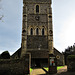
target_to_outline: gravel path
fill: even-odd
[[[57,73],[66,72],[67,70],[67,66],[65,66],[63,67],[57,71]]]
[[[67,70],[67,66],[64,66],[64,67],[58,70],[57,74],[53,74],[56,75],[75,75],[75,72],[68,72]]]
[[[46,74],[44,70],[43,72],[43,69],[39,68],[37,69],[33,69],[30,75],[35,75]]]

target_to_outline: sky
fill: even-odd
[[[1,21],[0,19],[0,53],[2,53],[4,51],[8,50],[10,54],[12,54],[18,49],[21,47],[21,40],[22,24],[22,11],[23,3],[22,5],[23,1],[21,0],[0,0],[0,18],[2,14],[5,17],[3,17]],[[67,48],[69,46],[73,45],[75,42],[75,34],[74,36],[75,28],[75,0],[52,0],[52,11],[53,15],[52,13],[53,25],[53,33],[54,47],[60,51],[61,52],[65,50],[65,48]]]

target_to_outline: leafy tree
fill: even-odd
[[[0,54],[0,58],[1,60],[1,56]]]
[[[10,59],[10,55],[8,51],[4,51],[1,55],[1,57],[0,55],[1,59]]]

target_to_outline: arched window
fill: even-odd
[[[36,5],[36,13],[39,13],[39,5]]]
[[[30,34],[33,35],[33,29],[31,27]]]
[[[36,30],[36,35],[40,34],[39,33],[38,27]]]
[[[42,30],[42,35],[44,35],[44,27]]]

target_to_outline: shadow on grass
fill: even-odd
[[[70,72],[65,69],[60,69],[65,71],[61,72],[59,69],[60,72],[55,74],[48,74],[48,71],[46,69],[42,68],[46,73],[47,74],[38,74],[41,75],[75,75],[75,72]]]
[[[38,74],[41,75],[75,75],[75,72],[63,72],[61,73],[51,74],[45,73],[47,74]]]

